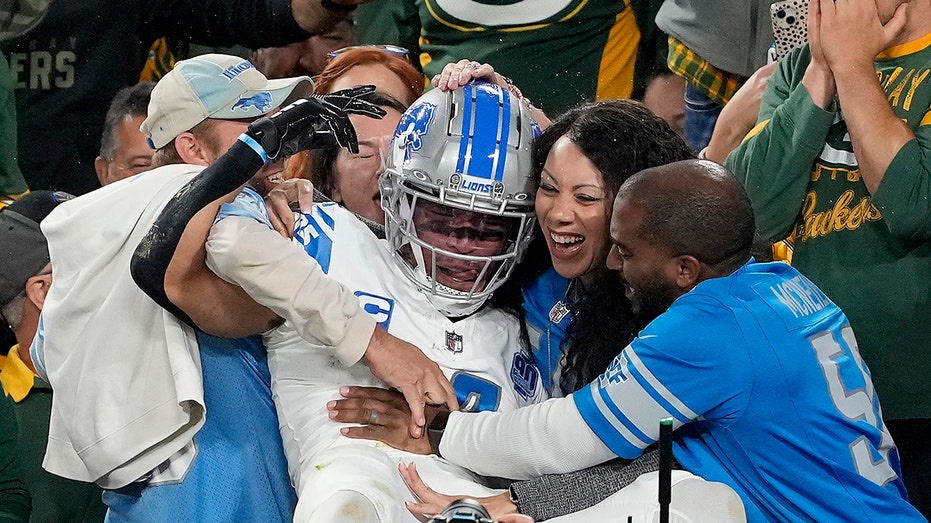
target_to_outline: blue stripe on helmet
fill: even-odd
[[[498,146],[499,128],[501,124],[501,111],[499,91],[492,87],[478,84],[474,90],[475,95],[474,122],[471,139],[471,147],[469,153],[469,161],[465,174],[486,179],[492,179],[495,160],[499,155]]]
[[[508,156],[507,151],[510,127],[510,94],[501,90],[503,104],[501,112],[500,123],[501,135],[498,142],[497,165],[494,179],[501,182],[504,173],[506,160]]]
[[[466,168],[465,162],[468,151],[468,147],[470,139],[470,131],[472,115],[472,83],[463,86],[464,104],[462,116],[462,120],[460,144],[456,170],[459,173],[464,173]]]

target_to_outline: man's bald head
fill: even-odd
[[[638,233],[639,237],[676,255],[691,255],[720,274],[728,274],[747,261],[754,241],[755,225],[751,203],[743,188],[730,171],[721,165],[707,160],[686,160],[644,170],[634,175],[621,186],[615,199],[615,217],[620,205],[633,205],[643,212]]]

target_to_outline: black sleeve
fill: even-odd
[[[616,459],[609,462],[576,472],[543,476],[535,479],[513,482],[510,487],[512,498],[518,506],[519,512],[530,516],[536,521],[545,520],[588,508],[602,501],[631,483],[642,474],[658,470],[659,464],[658,451],[646,452],[635,460]]]
[[[193,321],[167,298],[164,286],[165,274],[186,226],[193,216],[205,206],[244,185],[264,164],[262,158],[250,147],[238,139],[229,150],[179,190],[169,201],[135,251],[131,261],[131,274],[138,287],[160,305],[189,325],[194,326]]]
[[[303,40],[312,36],[300,27],[294,19],[291,9],[291,0],[163,0],[142,3],[147,7],[141,7],[140,32],[145,42],[164,36],[210,46],[227,46],[240,45],[251,48],[284,46],[289,43]]]

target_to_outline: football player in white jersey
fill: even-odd
[[[462,410],[509,410],[546,399],[538,371],[521,341],[519,319],[486,303],[524,254],[534,229],[533,196],[536,190],[530,174],[530,143],[539,131],[528,106],[504,89],[491,84],[473,83],[453,92],[431,91],[414,103],[401,119],[388,153],[380,184],[388,239],[380,240],[354,214],[334,204],[317,204],[311,212],[297,217],[294,243],[319,263],[323,271],[349,288],[386,331],[419,347],[441,367],[454,386]],[[437,457],[411,454],[377,443],[343,437],[339,423],[329,419],[326,403],[339,399],[340,386],[384,386],[363,363],[344,367],[324,345],[309,344],[287,323],[265,335],[284,445],[299,498],[294,520],[315,522],[379,522],[416,521],[403,504],[414,500],[397,471],[397,463],[415,461],[420,472],[432,484],[477,496],[490,494],[478,477]],[[270,279],[289,281],[286,263],[260,275],[248,269],[241,247],[247,241],[253,250],[279,249],[283,239],[272,229],[265,204],[258,195],[248,189],[221,211],[207,244],[208,265],[219,275],[257,293]],[[367,424],[378,426],[378,412],[373,409]],[[309,291],[294,280],[294,295]]]

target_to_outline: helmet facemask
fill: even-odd
[[[404,274],[429,296],[438,310],[449,316],[463,316],[474,312],[505,282],[526,251],[534,230],[533,198],[535,186],[530,173],[529,144],[536,133],[528,109],[505,90],[493,85],[475,83],[453,92],[431,91],[412,106],[402,119],[388,155],[386,169],[379,182],[385,214],[387,238]],[[498,143],[473,145],[478,139],[470,136],[476,127],[484,133],[497,132]],[[479,154],[491,168],[482,173],[468,157]],[[467,106],[470,102],[475,109],[470,116]]]

